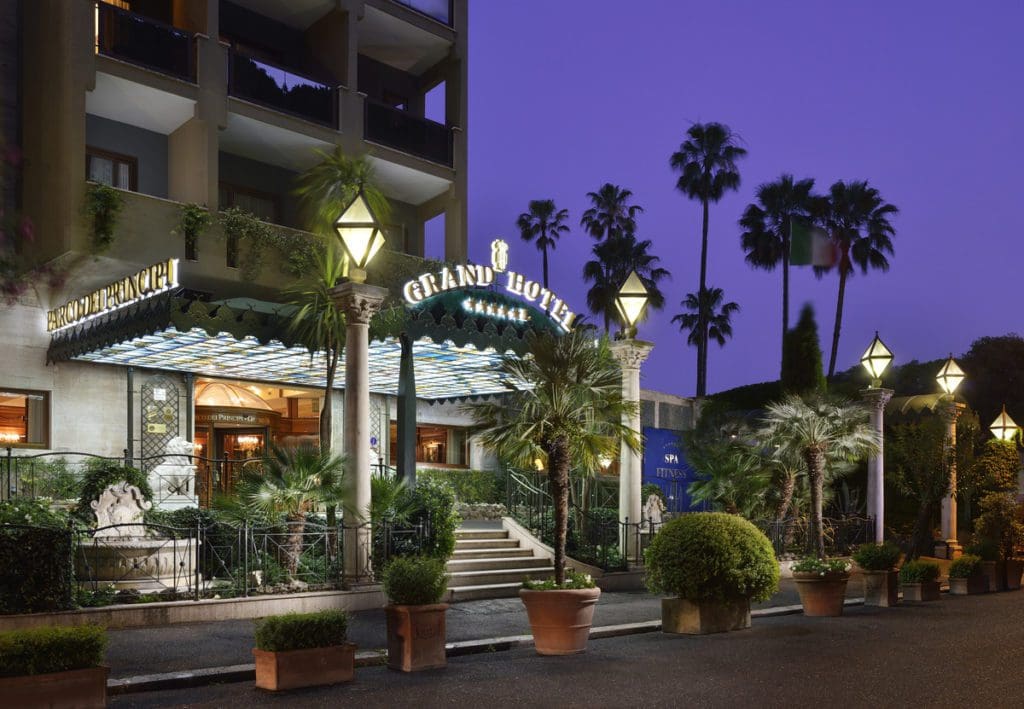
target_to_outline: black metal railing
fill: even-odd
[[[228,58],[228,86],[230,95],[333,128],[337,128],[338,93],[336,83],[316,79],[285,67],[251,57],[232,50]]]
[[[127,11],[100,1],[96,6],[96,51],[101,54],[138,65],[194,83],[196,79],[196,59],[195,42],[193,33],[160,22],[140,14]]]
[[[795,518],[764,520],[755,520],[754,523],[771,541],[777,557],[802,556],[812,552],[815,540],[811,536],[810,521],[807,517]],[[822,527],[826,553],[833,555],[845,555],[851,553],[858,545],[873,541],[874,529],[874,520],[869,517],[848,516],[844,517],[823,518]]]
[[[453,134],[451,129],[444,125],[428,119],[415,116],[407,112],[369,98],[365,98],[364,133],[365,139],[438,163],[449,166],[453,165]]]
[[[433,19],[450,26],[452,25],[452,0],[396,0],[397,2]]]

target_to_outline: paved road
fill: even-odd
[[[277,707],[329,707],[342,703],[363,707],[576,707],[694,706],[703,707],[904,707],[1022,706],[1024,698],[1020,653],[1024,640],[1024,593],[1007,593],[969,597],[944,597],[940,602],[887,609],[853,607],[841,619],[814,619],[797,616],[756,619],[753,629],[724,635],[678,637],[655,633],[592,641],[587,655],[562,658],[540,658],[527,648],[451,659],[447,669],[407,676],[379,667],[358,669],[355,683],[333,688],[299,691],[277,696],[260,693],[247,683],[115,697],[112,707]]]

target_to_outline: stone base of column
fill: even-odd
[[[934,557],[942,559],[954,560],[963,555],[963,549],[957,540],[944,540],[946,541],[936,540],[934,547]]]

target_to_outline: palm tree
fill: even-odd
[[[745,260],[751,267],[772,271],[781,263],[783,283],[782,290],[782,340],[789,328],[789,279],[791,227],[794,219],[808,219],[813,204],[812,195],[814,180],[809,178],[797,181],[789,174],[782,174],[778,180],[760,185],[756,191],[757,203],[748,204],[739,222],[742,229],[741,240],[742,247],[746,254]]]
[[[382,224],[386,224],[390,216],[390,202],[376,184],[373,167],[365,157],[348,157],[339,146],[333,152],[315,151],[322,161],[299,176],[298,185],[294,191],[299,198],[308,229],[314,233],[332,239],[336,238],[333,224],[361,189],[376,218]]]
[[[732,335],[731,316],[740,310],[738,304],[734,302],[723,303],[725,294],[721,288],[712,287],[699,293],[689,293],[681,302],[681,306],[688,311],[678,314],[672,318],[672,323],[678,323],[682,333],[688,331],[687,343],[700,349],[702,335],[715,341],[722,347]]]
[[[631,272],[635,271],[648,291],[648,308],[658,310],[664,307],[665,299],[658,283],[671,276],[669,271],[657,265],[661,260],[649,252],[652,242],[648,240],[638,241],[631,231],[621,235],[614,235],[595,244],[592,250],[595,258],[585,263],[583,271],[584,281],[593,283],[587,294],[587,304],[592,313],[603,317],[605,334],[609,332],[611,320],[616,315],[615,297]]]
[[[621,373],[605,337],[594,342],[593,335],[578,329],[561,337],[546,335],[535,340],[531,347],[531,357],[508,356],[501,361],[498,370],[508,381],[525,383],[525,388],[515,390],[495,401],[466,406],[477,427],[482,442],[511,465],[531,466],[538,457],[546,459],[550,489],[554,507],[555,536],[554,551],[555,582],[562,586],[565,578],[565,559],[569,498],[569,469],[598,470],[602,457],[615,455],[620,441],[634,450],[639,446],[639,434],[621,423],[623,415],[635,413],[635,406],[621,397]]]
[[[634,231],[636,216],[644,211],[639,205],[630,205],[629,201],[633,194],[630,190],[606,182],[597,192],[588,192],[586,196],[590,201],[592,206],[583,212],[580,224],[591,236],[598,240],[606,239],[616,235],[622,235]]]
[[[696,123],[687,130],[687,138],[670,158],[670,166],[681,173],[675,186],[690,199],[699,200],[702,206],[702,239],[700,277],[698,294],[707,290],[707,263],[709,208],[711,202],[718,202],[726,192],[738,190],[740,177],[736,162],[746,155],[747,151],[736,144],[737,137],[728,126],[713,122],[705,124]],[[698,351],[697,372],[697,397],[705,396],[706,389],[707,333],[701,332],[697,346]]]
[[[889,264],[886,254],[893,254],[892,236],[896,233],[889,219],[899,211],[897,207],[884,201],[879,192],[865,181],[836,182],[830,188],[827,196],[817,201],[814,215],[835,244],[838,255],[839,288],[828,373],[828,377],[834,376],[840,335],[847,279],[858,265],[863,275],[870,270],[888,271]],[[815,269],[819,276],[823,274],[823,269]]]
[[[777,450],[780,456],[801,456],[806,463],[811,496],[811,534],[818,558],[824,558],[825,554],[822,520],[824,486],[827,463],[832,460],[853,460],[879,450],[879,437],[869,425],[867,413],[863,407],[844,400],[831,400],[819,395],[813,395],[806,398],[791,396],[768,406],[758,436],[764,448]]]
[[[568,218],[568,210],[564,209],[558,210],[553,200],[533,200],[529,202],[528,212],[521,213],[516,222],[522,238],[525,242],[536,241],[536,245],[543,255],[543,286],[548,289],[548,249],[554,249],[557,241],[563,234],[569,232],[569,227],[564,223]]]

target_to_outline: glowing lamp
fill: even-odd
[[[350,264],[349,278],[354,282],[363,283],[366,279],[366,266],[386,242],[380,226],[373,214],[362,190],[360,190],[335,223],[335,228]]]
[[[648,291],[634,270],[622,286],[615,299],[617,309],[628,329],[633,330],[643,314],[648,302]]]
[[[998,440],[1007,441],[1013,440],[1017,434],[1019,427],[1007,413],[1004,405],[1000,414],[994,422],[990,425],[990,430]]]
[[[952,396],[959,385],[965,377],[964,372],[950,355],[948,359],[941,368],[936,378],[944,393]]]
[[[611,457],[606,455],[600,456],[598,461],[600,466],[602,470],[607,471],[613,462]]]
[[[893,359],[892,353],[880,339],[877,330],[873,340],[861,358],[861,364],[867,371],[871,377],[872,381],[871,388],[879,388],[881,385],[881,378],[883,373]]]

